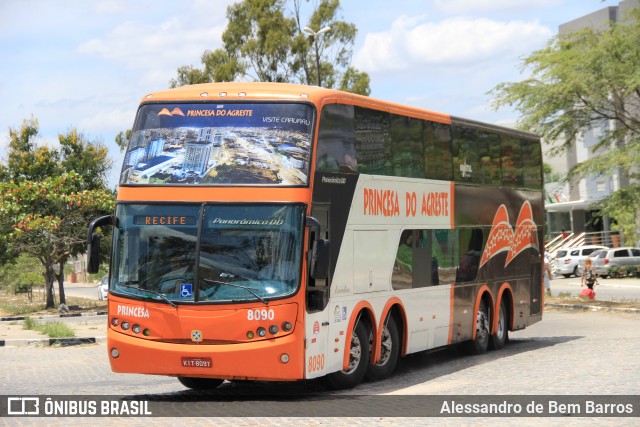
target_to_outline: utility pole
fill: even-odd
[[[304,27],[302,31],[313,37],[316,56],[317,78],[317,83],[320,88],[321,84],[321,76],[319,56],[319,52],[317,40],[318,36],[331,30],[331,27],[325,27],[316,32],[312,30],[312,29],[308,27]]]

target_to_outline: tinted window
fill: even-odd
[[[542,154],[539,141],[526,140],[522,140],[522,152],[523,174],[523,183],[526,188],[535,189],[540,189],[542,186]]]
[[[556,256],[557,258],[561,258],[566,256],[567,252],[566,250],[559,250],[558,252],[557,250]]]
[[[629,257],[629,253],[628,250],[624,249],[622,250],[618,250],[614,251],[613,257],[615,258],[622,257]]]
[[[640,256],[640,249],[631,249],[632,255],[632,256],[636,257]]]
[[[353,106],[338,104],[332,104],[324,107],[322,111],[318,136],[317,161],[316,170],[327,172],[351,172],[355,173],[357,170],[357,159],[354,134],[354,111]]]
[[[460,126],[453,126],[453,156],[454,180],[461,182],[475,182],[479,179],[476,177],[480,168],[480,160],[476,149],[477,145],[478,134],[477,129]]]
[[[355,107],[355,134],[356,148],[358,153],[359,167],[358,169],[360,173],[383,175],[392,175],[393,171],[391,162],[392,156],[391,152],[389,114],[384,112]]]
[[[501,156],[502,178],[502,184],[509,187],[521,187],[523,183],[522,174],[522,164],[521,141],[515,137],[503,135],[501,139]]]
[[[449,180],[453,179],[452,172],[451,135],[450,126],[426,121],[424,124],[424,155],[425,177],[433,179]]]
[[[573,256],[578,256],[580,251],[578,250],[574,250],[570,252],[570,255]]]
[[[391,146],[393,175],[398,176],[420,178],[424,178],[425,174],[424,169],[424,153],[422,129],[422,120],[398,115],[391,115]]]
[[[585,256],[590,254],[597,250],[598,249],[592,248],[587,248],[589,249],[584,249],[582,253],[584,256],[585,254]]]
[[[406,230],[401,233],[392,275],[392,283],[393,289],[403,289],[473,281],[477,275],[482,254],[483,236],[481,229],[463,229],[459,230]]]

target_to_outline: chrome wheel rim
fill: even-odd
[[[362,354],[362,348],[359,337],[357,335],[354,330],[352,335],[350,348],[349,363],[347,368],[344,372],[347,374],[351,373],[359,366]]]
[[[382,333],[381,350],[380,360],[377,365],[384,365],[388,362],[392,352],[392,347],[393,345],[390,332],[386,324],[385,325]]]

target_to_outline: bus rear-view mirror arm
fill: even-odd
[[[88,247],[88,253],[87,272],[91,274],[95,274],[99,271],[100,243],[101,236],[98,234],[94,234],[96,228],[113,224],[113,215],[106,215],[93,220],[89,225],[87,237]]]

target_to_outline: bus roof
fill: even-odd
[[[398,114],[450,124],[452,118],[447,114],[359,95],[337,90],[307,85],[284,83],[244,82],[228,82],[224,83],[208,83],[184,86],[172,89],[150,93],[141,99],[141,103],[156,102],[163,101],[167,102],[204,101],[208,100],[214,102],[252,100],[310,101],[320,106],[339,102],[349,104],[357,105]]]

